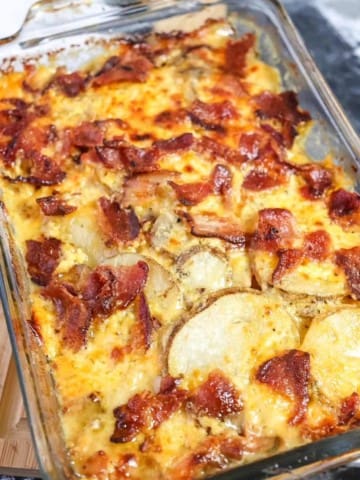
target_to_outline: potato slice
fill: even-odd
[[[220,250],[197,246],[185,252],[178,258],[177,265],[177,270],[179,281],[182,287],[187,300],[191,303],[200,297],[204,298],[207,293],[214,292],[232,286],[232,273],[226,257]]]
[[[336,403],[355,392],[360,392],[360,308],[348,307],[339,309],[332,313],[317,317],[313,321],[304,339],[301,349],[310,353],[311,357],[311,373],[316,382],[319,389],[332,401]]]
[[[299,335],[293,320],[284,308],[281,298],[276,292],[272,291],[262,294],[252,290],[240,292],[226,292],[214,300],[205,308],[184,321],[176,327],[169,339],[167,360],[169,373],[175,377],[184,375],[184,382],[191,387],[198,384],[212,369],[221,368],[241,391],[245,388],[249,381],[254,366],[284,350],[299,347]]]
[[[347,295],[349,292],[345,276],[331,260],[322,262],[312,261],[307,261],[302,263],[293,270],[283,276],[280,281],[276,282],[275,286],[285,291],[293,293],[325,297],[332,296]],[[253,271],[259,284],[264,289],[273,284],[272,277],[274,271],[277,265],[278,260],[277,255],[262,251],[252,253],[251,258]]]
[[[136,253],[128,253],[120,254],[105,260],[104,264],[115,266],[124,265],[133,265],[139,261],[143,261],[147,263],[149,267],[149,275],[144,290],[150,306],[151,313],[163,324],[171,323],[178,317],[183,305],[183,301],[182,294],[178,285],[169,271],[153,259]]]

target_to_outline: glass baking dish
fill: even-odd
[[[0,50],[1,69],[21,69],[24,62],[40,64],[50,61],[74,70],[84,65],[94,53],[107,47],[104,40],[124,35],[145,34],[153,30],[159,31],[198,27],[208,17],[229,17],[240,34],[249,31],[255,31],[259,37],[260,57],[281,71],[283,88],[298,91],[301,106],[310,111],[315,122],[307,144],[309,156],[318,161],[329,151],[348,171],[357,171],[360,154],[360,141],[316,67],[283,8],[277,0],[179,0],[156,0],[148,2],[119,2],[115,5],[106,4],[99,0],[89,4],[68,6],[68,2],[60,2],[55,12],[50,12],[48,4],[36,7],[18,38],[3,44]],[[29,323],[28,281],[23,259],[16,248],[11,225],[7,218],[4,205],[0,203],[0,223],[1,245],[0,265],[1,273],[0,294],[14,352],[39,463],[43,477],[60,480],[75,477],[62,437],[57,400],[53,380],[40,344]],[[260,461],[224,472],[212,477],[225,480],[274,478],[279,479],[295,479],[351,461],[360,456],[360,430],[355,429],[347,433],[324,439]]]

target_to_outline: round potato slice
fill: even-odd
[[[280,281],[273,283],[272,277],[277,265],[278,259],[276,255],[263,251],[253,252],[251,257],[252,261],[252,267],[257,280],[264,290],[268,285],[273,285],[287,292],[324,297],[346,295],[349,293],[345,276],[332,261],[325,261],[321,262],[315,261],[307,261],[302,263],[294,269],[284,274]]]
[[[293,320],[283,307],[282,301],[278,294],[271,291],[265,294],[250,291],[225,293],[216,299],[209,305],[177,326],[170,337],[168,347],[168,370],[173,377],[184,376],[184,381],[191,387],[199,383],[212,369],[221,368],[241,391],[248,383],[253,367],[282,351],[287,349],[296,348],[299,344],[299,335]]]
[[[333,313],[318,317],[314,319],[304,339],[301,349],[310,353],[311,357],[311,373],[316,382],[319,389],[332,401],[336,403],[355,392],[360,393],[360,308],[347,307],[339,309]]]

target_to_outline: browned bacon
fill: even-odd
[[[240,412],[243,406],[239,394],[233,385],[220,370],[215,370],[210,373],[206,381],[197,388],[189,398],[187,404],[188,409],[196,415],[202,416],[204,415],[222,419],[226,416]]]
[[[255,43],[255,34],[249,33],[237,40],[233,41],[229,41],[226,47],[225,58],[225,69],[230,73],[236,75],[243,76],[245,71],[246,63],[246,57],[250,50],[254,47]]]
[[[331,238],[329,234],[324,230],[318,230],[309,233],[305,236],[304,245],[304,255],[308,258],[314,260],[322,261],[326,259],[330,254],[331,242]]]
[[[142,292],[137,296],[136,307],[136,315],[139,326],[139,330],[141,331],[142,342],[146,350],[150,349],[151,344],[151,340],[154,328],[154,322],[150,312],[148,304],[144,293]]]
[[[21,182],[31,184],[37,187],[55,185],[61,183],[66,175],[64,171],[62,171],[55,161],[50,158],[33,150],[26,160],[28,164],[28,176],[20,175],[14,178],[8,176],[4,176],[5,179],[15,183]]]
[[[315,165],[305,165],[298,168],[307,185],[301,188],[301,192],[304,197],[310,200],[315,200],[321,198],[327,190],[331,187],[332,183],[332,173],[325,168]]]
[[[228,101],[217,103],[205,103],[199,100],[195,100],[190,107],[189,114],[192,122],[208,130],[223,131],[227,121],[237,116],[236,108]]]
[[[95,162],[99,161],[106,167],[112,169],[123,169],[123,164],[121,160],[121,153],[119,149],[105,146],[99,146],[94,148],[96,150],[90,150],[81,156],[81,160],[90,160]]]
[[[348,249],[341,249],[336,252],[335,259],[336,263],[339,267],[343,269],[346,276],[349,287],[355,299],[360,300],[360,247],[355,247]]]
[[[207,136],[204,136],[197,140],[195,148],[197,152],[207,155],[214,161],[224,160],[235,165],[240,165],[244,162],[244,158],[240,152],[229,147]]]
[[[73,129],[71,133],[72,139],[74,145],[80,147],[94,147],[102,145],[104,137],[103,131],[96,123],[92,122],[83,122],[78,126]]]
[[[244,161],[252,161],[257,159],[260,157],[263,146],[264,140],[264,135],[260,135],[259,133],[255,132],[245,133],[241,134],[239,142],[239,149],[240,153],[244,159]]]
[[[291,247],[296,234],[296,222],[291,212],[285,209],[277,208],[267,208],[259,211],[259,217],[257,230],[254,234],[252,241],[251,247],[256,250],[263,250],[271,252],[275,252],[281,249],[287,249]]]
[[[63,343],[69,348],[76,352],[82,348],[86,343],[87,332],[90,324],[90,314],[86,304],[63,284],[56,282],[52,282],[41,292],[45,297],[50,299],[54,304],[57,314],[57,320],[59,325]]]
[[[135,300],[136,296],[140,294],[144,287],[148,276],[148,267],[146,263],[141,261],[134,265],[114,267],[106,266],[98,266],[95,270],[90,273],[81,289],[81,296],[86,303],[93,316],[97,315],[108,316],[112,314],[116,309],[125,309]]]
[[[350,396],[346,398],[342,401],[339,415],[338,420],[339,425],[358,425],[360,421],[360,397],[358,393],[354,392]]]
[[[261,365],[256,374],[256,379],[260,382],[269,385],[274,391],[282,394],[296,402],[296,406],[294,411],[289,420],[289,424],[296,425],[303,421],[306,415],[309,399],[310,362],[310,355],[306,352],[295,350],[291,350],[283,354],[272,358]]]
[[[106,235],[111,242],[129,242],[137,238],[140,232],[140,223],[134,211],[131,207],[127,208],[122,208],[120,204],[116,201],[112,201],[102,196],[99,200],[99,204],[103,214],[102,223]]]
[[[191,215],[185,212],[181,215],[183,215],[190,225],[192,234],[199,237],[212,237],[219,238],[225,241],[241,247],[245,247],[246,241],[246,236],[240,226],[232,221],[233,220],[213,215]]]
[[[56,75],[55,80],[50,83],[57,85],[64,94],[69,97],[75,97],[85,90],[86,84],[86,80],[83,75],[78,72],[74,72],[72,73]]]
[[[47,216],[62,216],[67,215],[75,211],[77,207],[67,204],[65,200],[61,199],[59,196],[55,195],[50,195],[52,196],[42,197],[35,200],[39,205],[42,212]]]
[[[255,167],[246,176],[242,184],[243,188],[252,191],[260,191],[276,187],[282,185],[287,182],[288,172],[291,170],[287,164],[281,160],[277,154],[269,144],[265,150],[261,150],[258,159],[254,161]]]
[[[155,142],[154,146],[161,151],[170,153],[180,151],[187,150],[193,147],[195,140],[194,136],[190,133],[184,133],[182,135],[165,140],[162,140]]]
[[[215,166],[215,167],[212,173],[211,180],[213,187],[213,193],[221,195],[225,195],[231,190],[232,184],[232,174],[229,168],[224,165],[219,164]]]
[[[41,241],[33,240],[28,240],[26,243],[27,252],[26,253],[26,259],[31,280],[39,285],[44,286],[50,282],[52,275],[60,261],[61,253],[61,241],[55,238],[50,237]]]
[[[177,198],[183,205],[188,206],[194,206],[202,201],[211,194],[213,193],[213,185],[209,182],[197,182],[185,184],[178,184],[172,181],[169,181],[168,184],[172,187],[175,192]]]
[[[360,224],[360,196],[356,193],[347,191],[343,189],[340,189],[333,192],[330,196],[329,203],[328,205],[330,218],[334,221],[339,224],[344,228],[351,228],[351,226]]]
[[[186,110],[182,109],[175,110],[166,110],[157,114],[154,120],[155,123],[165,128],[172,128],[179,124],[184,122],[188,116]]]
[[[133,146],[129,144],[124,144],[119,147],[120,159],[122,163],[125,168],[130,174],[145,173],[152,172],[158,170],[158,166],[157,161],[158,157],[158,153],[156,149],[150,148],[146,149]]]
[[[282,122],[287,122],[291,125],[297,126],[299,123],[308,121],[312,118],[309,113],[299,109],[298,99],[296,93],[291,91],[288,91],[278,94],[266,91],[254,97],[255,104],[257,108],[257,113],[261,119],[275,118]]]
[[[141,393],[131,397],[127,404],[119,407],[114,410],[114,415],[116,419],[114,431],[110,439],[111,442],[118,443],[126,443],[131,441],[141,432],[146,432],[157,428],[182,406],[187,395],[185,391],[180,389],[175,389],[154,395],[147,391]]]
[[[153,66],[149,59],[133,49],[127,52],[121,57],[114,56],[108,59],[93,80],[92,84],[97,87],[119,82],[144,82],[146,81]]]

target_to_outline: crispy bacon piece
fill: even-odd
[[[255,132],[245,133],[241,134],[239,142],[239,149],[240,153],[244,159],[244,161],[253,161],[259,158],[261,154],[264,145],[264,135],[260,135],[259,133]]]
[[[360,300],[360,247],[355,247],[348,249],[341,249],[336,252],[335,257],[336,264],[343,269],[346,276],[349,287],[353,295],[356,300]]]
[[[63,74],[57,75],[52,83],[53,84],[57,85],[63,94],[71,98],[75,97],[81,93],[85,91],[86,84],[86,80],[83,75],[78,72],[72,72],[74,73]]]
[[[213,139],[206,136],[204,136],[197,140],[195,148],[198,153],[208,155],[212,160],[216,161],[220,160],[224,160],[235,165],[240,165],[243,163],[244,159],[240,152],[220,143]]]
[[[158,157],[158,153],[157,149],[150,148],[146,149],[136,147],[129,144],[124,144],[119,147],[120,159],[123,165],[127,171],[131,174],[143,173],[147,173],[155,171],[159,168],[157,163]]]
[[[225,195],[231,190],[232,184],[232,174],[229,168],[224,165],[219,164],[215,166],[215,167],[212,173],[211,180],[213,187],[213,193],[221,195]]]
[[[3,177],[10,182],[17,183],[19,182],[32,184],[36,187],[56,185],[62,182],[66,175],[54,161],[48,157],[37,152],[33,151],[28,157],[27,160],[29,164],[29,174],[26,176],[21,175],[14,178],[7,176]]]
[[[354,392],[350,396],[346,398],[342,401],[339,415],[338,420],[339,425],[343,426],[344,425],[358,425],[360,421],[360,397],[358,393]]]
[[[321,261],[325,260],[330,254],[331,242],[331,238],[329,234],[324,230],[316,230],[318,231],[311,232],[306,235],[304,241],[304,255],[308,258],[312,260],[316,260]]]
[[[39,205],[42,212],[47,216],[62,216],[67,215],[75,211],[77,207],[67,204],[66,201],[55,195],[50,195],[52,196],[42,197],[35,200]]]
[[[55,238],[51,237],[41,241],[31,240],[27,240],[26,243],[27,252],[25,257],[28,265],[28,271],[32,281],[42,286],[47,285],[50,281],[53,273],[60,262],[61,252],[61,241]]]
[[[122,208],[120,204],[116,201],[112,201],[102,196],[99,200],[99,204],[103,214],[103,222],[105,233],[111,242],[129,242],[137,238],[140,232],[140,223],[134,211],[131,207],[127,208]]]
[[[104,134],[102,130],[96,123],[92,122],[83,122],[78,126],[73,129],[71,133],[72,137],[72,141],[75,146],[82,147],[95,147],[103,144]]]
[[[284,395],[289,398],[296,401],[296,406],[294,412],[288,421],[291,425],[296,425],[303,421],[306,415],[309,399],[310,362],[310,355],[306,352],[293,349],[284,354],[274,357],[262,364],[259,368],[256,374],[256,379],[260,382],[269,385],[274,391]]]
[[[89,275],[81,289],[81,296],[87,305],[93,316],[97,315],[108,316],[112,314],[116,309],[124,309],[128,307],[142,291],[147,280],[148,274],[148,267],[146,263],[140,261],[136,264],[131,266],[121,266],[117,267],[103,266],[99,266]],[[146,314],[142,311],[142,315]]]
[[[196,389],[194,393],[189,398],[187,404],[187,408],[196,415],[202,416],[204,415],[221,419],[229,415],[237,413],[241,411],[243,407],[239,394],[233,385],[225,376],[221,370],[215,370],[210,373],[206,381]]]
[[[255,42],[255,34],[249,33],[237,40],[233,41],[229,41],[226,47],[225,58],[225,70],[232,74],[236,75],[243,76],[245,72],[246,62],[246,57],[250,50],[254,48]]]
[[[301,188],[301,192],[304,197],[310,200],[315,200],[323,197],[324,193],[331,187],[332,183],[332,173],[325,168],[313,164],[311,165],[304,165],[299,168],[300,173],[305,181],[307,185]]]
[[[63,343],[69,348],[75,352],[80,350],[86,343],[87,332],[90,325],[90,313],[85,303],[75,294],[63,284],[56,282],[51,282],[42,292],[43,297],[50,299],[54,304],[57,314],[57,318],[59,325]]]
[[[178,200],[185,206],[192,206],[197,204],[204,200],[208,196],[212,194],[221,195],[226,195],[231,188],[232,180],[232,174],[228,167],[218,164],[214,168],[209,181],[203,182],[197,182],[185,184],[178,184],[172,181],[168,181],[168,183],[174,190]]]
[[[244,248],[246,244],[246,236],[238,224],[233,223],[230,219],[219,217],[215,215],[191,215],[183,211],[182,216],[187,220],[191,227],[191,232],[194,236],[211,238],[212,237],[219,238],[225,241]]]
[[[277,153],[270,146],[264,150],[261,151],[258,158],[255,162],[255,168],[250,171],[246,176],[242,184],[243,188],[252,191],[260,191],[276,187],[285,184],[287,180],[288,173],[290,170],[289,165],[282,161],[280,159]]]
[[[190,133],[185,133],[179,136],[171,138],[167,140],[162,140],[155,142],[154,146],[163,152],[169,153],[186,150],[190,149],[193,147],[195,140],[194,136]]]
[[[281,249],[287,249],[291,247],[296,234],[296,221],[292,214],[289,210],[278,208],[267,208],[259,211],[258,227],[252,239],[251,247],[256,250],[263,250],[271,252],[275,252]]]
[[[279,259],[276,267],[273,273],[272,278],[272,282],[275,284],[280,281],[283,276],[288,273],[295,269],[301,262],[304,254],[302,250],[298,249],[285,249],[283,250],[279,250],[277,253]]]
[[[92,82],[93,86],[97,87],[119,82],[144,82],[146,81],[153,66],[149,59],[134,49],[127,51],[122,57],[114,56],[108,59],[100,70],[96,75]]]
[[[265,119],[273,118],[285,123],[296,126],[300,123],[309,121],[311,118],[310,114],[306,111],[300,110],[296,93],[292,91],[286,91],[279,94],[267,91],[266,91],[254,97],[255,104],[257,108],[256,112],[260,118]]]
[[[145,295],[142,291],[137,297],[136,306],[136,315],[138,323],[140,327],[141,335],[143,339],[143,343],[146,351],[150,348],[152,335],[154,328],[154,324]]]
[[[329,203],[328,205],[330,218],[334,221],[339,224],[344,228],[350,228],[354,225],[360,225],[360,195],[354,192],[350,192],[343,189],[340,189],[333,192],[330,196]]]
[[[96,162],[100,160],[103,165],[108,168],[113,169],[123,169],[123,164],[120,150],[119,149],[106,146],[97,146],[94,150],[90,150],[81,156],[81,159],[84,160],[84,159],[89,160]]]
[[[185,184],[178,184],[172,181],[169,181],[168,184],[172,187],[175,192],[177,198],[183,205],[188,206],[193,206],[199,203],[211,194],[213,193],[213,187],[212,183],[208,182],[197,182]]]
[[[189,114],[192,122],[208,130],[224,131],[224,127],[227,121],[237,116],[236,108],[228,101],[224,101],[219,103],[204,103],[199,100],[195,100],[190,107]]]
[[[131,441],[141,432],[146,432],[157,428],[182,406],[186,398],[187,394],[184,390],[178,389],[174,389],[155,395],[147,391],[137,394],[130,399],[127,404],[119,407],[114,410],[114,415],[116,419],[114,432],[109,440],[114,443],[126,443]]]

